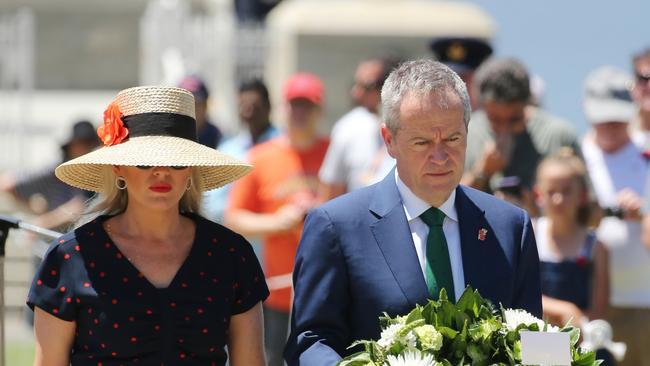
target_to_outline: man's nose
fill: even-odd
[[[445,163],[448,157],[448,154],[445,148],[442,144],[433,144],[433,145],[429,154],[429,160],[437,164],[440,164]]]

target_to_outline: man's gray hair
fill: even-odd
[[[447,66],[439,62],[428,59],[422,59],[413,61],[404,62],[391,72],[384,84],[381,91],[383,117],[389,131],[396,134],[400,124],[400,107],[405,95],[425,96],[434,93],[440,96],[439,105],[444,108],[448,108],[448,101],[444,94],[452,90],[459,97],[463,105],[464,113],[463,117],[466,128],[469,122],[471,111],[470,101],[466,86],[460,77]]]
[[[474,77],[474,83],[480,103],[488,101],[499,103],[508,103],[519,102],[528,103],[531,97],[530,82],[528,72],[522,63],[515,59],[510,58],[504,59],[491,59],[482,64],[477,70]]]

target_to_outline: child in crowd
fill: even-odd
[[[543,309],[544,316],[550,323],[562,326],[569,322],[578,327],[582,325],[589,319],[602,319],[605,315],[609,299],[608,254],[604,245],[596,239],[595,232],[588,227],[588,223],[590,215],[589,196],[587,185],[587,173],[584,163],[567,147],[544,160],[538,167],[535,189],[538,204],[544,214],[534,222],[540,261]],[[598,357],[606,360],[604,364],[611,365],[611,355],[598,352]]]

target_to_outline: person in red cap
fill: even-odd
[[[290,77],[285,84],[284,95],[287,111],[286,131],[279,136],[252,148],[247,159],[254,167],[254,171],[233,186],[225,214],[225,224],[246,236],[262,236],[263,260],[266,279],[272,293],[264,304],[265,341],[268,365],[281,366],[283,348],[287,337],[292,294],[291,287],[291,275],[295,256],[306,212],[317,203],[318,173],[329,143],[327,139],[318,136],[317,127],[322,115],[323,95],[323,83],[317,76],[307,73],[297,73]]]

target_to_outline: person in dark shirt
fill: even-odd
[[[223,135],[219,128],[209,119],[208,112],[208,107],[209,91],[204,81],[200,78],[196,76],[188,76],[179,83],[179,87],[190,91],[194,95],[195,103],[196,125],[198,133],[198,141],[199,143],[212,148],[216,148],[221,141]]]
[[[63,230],[77,219],[83,208],[84,202],[92,196],[91,192],[86,191],[65,184],[56,178],[54,174],[54,166],[22,176],[16,176],[12,173],[5,173],[0,179],[0,190],[9,193],[18,204],[26,207],[28,212],[35,215],[30,221],[35,225],[54,230]],[[60,162],[65,162],[80,156],[93,150],[100,144],[94,126],[88,121],[82,120],[73,124],[69,137],[60,145],[62,156]]]

